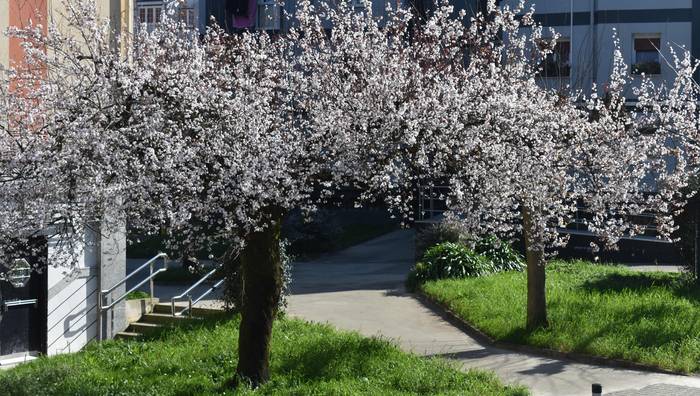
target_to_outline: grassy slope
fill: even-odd
[[[16,395],[177,395],[234,394],[224,386],[236,367],[237,319],[213,322],[189,330],[177,329],[148,342],[131,342],[113,341],[88,346],[83,352],[42,359],[6,372],[0,371],[0,393]],[[479,372],[461,373],[445,361],[434,359],[429,360],[406,354],[383,340],[365,338],[353,333],[340,333],[327,326],[306,323],[296,320],[281,320],[276,323],[273,339],[272,360],[273,377],[270,382],[256,391],[244,390],[235,394],[330,395],[370,394],[375,395],[432,394],[459,395],[523,395],[528,393],[520,388],[505,388],[492,375]]]
[[[526,310],[526,278],[524,273],[505,273],[477,279],[435,281],[422,286],[426,294],[451,308],[456,314],[498,340],[551,348],[562,351],[573,351],[608,357],[621,358],[684,372],[700,372],[700,288],[694,288],[680,281],[680,274],[634,272],[621,267],[597,265],[583,262],[569,263],[558,262],[549,265],[547,272],[547,292],[550,327],[532,332],[524,330]]]

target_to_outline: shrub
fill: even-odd
[[[525,267],[523,257],[507,243],[502,241],[494,236],[487,237],[477,241],[474,247],[474,251],[490,260],[496,272],[505,271],[522,271]]]
[[[493,266],[489,260],[475,252],[463,244],[450,242],[446,242],[437,245],[427,250],[422,261],[416,264],[409,274],[406,287],[410,290],[415,290],[419,285],[431,280],[451,278],[457,278],[476,277],[494,272]]]
[[[425,254],[427,250],[434,246],[447,242],[457,243],[467,241],[468,235],[462,226],[458,222],[445,220],[439,223],[431,225],[421,230],[416,234],[415,245],[415,254],[417,259],[421,259]]]

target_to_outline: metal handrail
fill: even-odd
[[[220,264],[206,274],[181,294],[171,298],[171,314],[173,317],[178,316],[182,316],[185,312],[189,312],[189,316],[192,316],[192,306],[201,300],[202,296],[201,296],[195,301],[192,300],[192,296],[189,293],[204,282],[216,272],[224,266]],[[179,312],[176,312],[175,305],[176,301],[183,300],[181,299],[188,298],[188,306],[183,310]],[[211,293],[208,290],[206,294]]]
[[[218,271],[223,268],[223,264],[220,264],[211,270],[181,294],[171,298],[171,313],[172,317],[181,316],[186,312],[189,312],[188,316],[192,317],[192,307],[212,292],[220,287],[224,283],[225,279],[219,281],[197,298],[194,301],[190,292],[200,285]],[[177,313],[175,303],[186,298],[188,301],[188,307]],[[239,256],[237,255],[233,260],[234,260]]]
[[[119,303],[127,298],[128,294],[136,290],[147,282],[150,282],[150,297],[152,301],[154,297],[154,278],[160,273],[167,271],[168,267],[168,255],[164,253],[160,253],[150,259],[126,276],[124,278],[108,289],[100,290],[98,294],[98,316],[97,320],[98,330],[98,339],[103,340],[102,327],[102,320],[103,312],[111,309]],[[127,291],[117,298],[112,300],[109,304],[105,305],[105,297],[109,296],[120,286],[124,284],[137,273],[146,268],[150,268],[149,276]],[[159,259],[163,259],[163,268],[154,271],[154,263]]]
[[[197,299],[193,300],[191,295],[187,294],[188,306],[179,312],[175,311],[175,304],[176,300],[175,298],[171,299],[172,316],[175,317],[181,316],[188,312],[188,316],[192,317],[192,312],[193,306],[199,302],[205,297],[217,289],[224,283],[225,279],[222,279],[216,283],[201,295]],[[185,296],[179,298],[183,299]]]
[[[166,262],[168,258],[167,254],[163,253],[159,253],[159,254],[150,259],[138,268],[133,271],[125,277],[119,282],[108,289],[101,291],[106,294],[110,293],[127,281],[129,279],[146,267],[153,264],[157,259],[164,258],[164,268],[167,268],[167,262]]]
[[[210,288],[206,291],[198,298],[193,301],[192,300],[192,305],[194,305],[201,301],[204,297],[208,296],[209,294],[217,289],[224,283],[225,279],[222,279],[216,283]],[[189,309],[191,310],[191,306]],[[191,311],[190,314],[191,316]]]
[[[103,310],[107,310],[113,308],[117,304],[127,298],[128,294],[137,290],[141,286],[147,282],[151,281],[156,276],[160,273],[167,271],[167,268],[162,268],[153,272],[146,278],[130,289],[128,290],[121,296],[115,300],[114,300],[108,305],[102,307]],[[152,299],[153,297],[153,291],[152,290],[150,294]],[[103,293],[104,296],[104,290]]]

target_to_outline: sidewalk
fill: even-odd
[[[456,360],[465,368],[476,368],[494,371],[504,382],[521,384],[530,388],[533,395],[591,395],[591,383],[601,383],[605,394],[612,392],[625,391],[624,395],[656,395],[658,389],[682,389],[685,394],[700,394],[700,377],[661,374],[597,366],[524,354],[483,345],[444,320],[403,290],[403,282],[413,259],[413,235],[411,231],[398,231],[313,262],[295,264],[293,275],[292,294],[288,311],[291,315],[318,322],[327,322],[341,329],[354,330],[368,336],[379,336],[394,340],[402,349],[426,356],[440,356]],[[637,391],[650,385],[655,385],[643,391]]]

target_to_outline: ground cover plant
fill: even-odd
[[[492,236],[471,241],[459,242],[445,242],[436,244],[425,251],[420,260],[410,271],[405,285],[409,291],[415,291],[422,284],[430,280],[449,279],[459,279],[469,277],[477,277],[504,271],[524,271],[525,265],[523,257],[508,244]]]
[[[17,396],[66,395],[207,395],[211,394],[348,395],[362,394],[385,395],[441,394],[446,395],[527,395],[526,389],[502,386],[493,375],[480,372],[462,373],[444,360],[426,359],[404,353],[386,341],[363,337],[355,333],[338,332],[327,326],[286,319],[277,321],[273,332],[271,363],[273,374],[270,381],[255,391],[245,388],[234,391],[225,386],[236,363],[237,351],[231,348],[231,339],[238,339],[238,317],[231,320],[211,321],[193,328],[175,329],[145,342],[131,341],[113,341],[92,345],[82,352],[47,358],[7,371],[0,372],[0,387],[5,393]]]
[[[446,306],[461,318],[472,324],[496,340],[553,349],[566,352],[575,352],[634,361],[670,370],[692,373],[700,373],[700,291],[683,274],[654,272],[636,272],[619,266],[601,265],[581,261],[571,262],[556,261],[547,266],[547,297],[550,302],[550,327],[529,331],[522,320],[526,314],[526,274],[522,272],[506,272],[478,278],[440,280],[428,282],[421,287],[430,298]]]
[[[150,294],[144,291],[137,290],[129,293],[127,295],[126,299],[129,300],[137,300],[141,299],[150,298]]]

